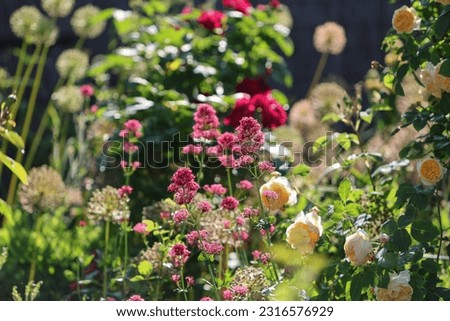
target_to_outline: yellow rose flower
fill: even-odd
[[[376,297],[378,301],[409,301],[412,299],[413,289],[409,284],[410,279],[409,270],[405,270],[396,275],[396,273],[390,274],[390,281],[388,285],[387,289],[381,288],[376,289]]]
[[[432,186],[441,180],[446,172],[446,169],[444,168],[439,160],[429,157],[425,159],[418,162],[417,167],[419,173],[419,177],[423,185],[428,186]]]
[[[393,27],[397,33],[410,33],[414,30],[418,29],[420,25],[420,18],[418,17],[414,8],[410,8],[405,5],[394,11],[392,22]]]
[[[373,248],[368,234],[360,229],[355,233],[346,237],[346,241],[344,245],[344,248],[347,259],[356,266],[360,266],[366,264],[373,252]]]
[[[303,211],[296,217],[294,223],[289,226],[286,231],[286,240],[290,245],[294,249],[298,250],[302,254],[312,254],[316,245],[316,244],[323,232],[323,226],[322,228],[321,218],[318,214],[319,211],[317,207],[313,207],[311,211],[305,215]]]
[[[267,183],[261,186],[260,191],[262,202],[264,206],[268,209],[272,211],[280,210],[286,205],[294,205],[297,201],[297,194],[291,187],[287,178],[283,177],[272,177]]]

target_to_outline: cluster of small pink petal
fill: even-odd
[[[242,226],[244,225],[246,221],[244,217],[243,216],[239,216],[237,217],[236,218],[236,223],[238,226]]]
[[[171,213],[168,211],[164,211],[160,212],[160,217],[162,220],[166,220],[171,218]]]
[[[139,234],[146,235],[150,234],[149,233],[149,231],[147,231],[147,225],[145,223],[139,222],[141,223],[137,223],[133,228],[133,231]]]
[[[240,125],[236,128],[237,136],[237,140],[241,147],[240,153],[243,155],[253,155],[260,151],[264,143],[264,135],[261,130],[261,125],[252,117],[243,117],[240,121]]]
[[[239,241],[240,240],[245,242],[246,241],[249,239],[249,234],[246,230],[242,230],[240,231],[236,231],[232,234],[235,241]]]
[[[133,295],[126,301],[146,301],[139,295]]]
[[[85,97],[90,97],[94,95],[94,90],[92,86],[88,84],[85,84],[80,86],[80,90],[81,94]]]
[[[248,287],[247,287],[243,285],[236,285],[232,287],[231,290],[235,295],[240,296],[245,296],[249,291]]]
[[[217,242],[203,242],[202,247],[202,248],[207,254],[214,255],[220,254],[223,250],[224,249],[223,245]]]
[[[175,267],[179,267],[183,265],[189,258],[190,253],[191,253],[184,244],[180,243],[179,243],[172,246],[168,254]]]
[[[118,189],[118,193],[120,197],[128,196],[129,195],[133,192],[133,188],[131,186],[127,185],[124,185]]]
[[[224,290],[222,294],[224,300],[227,301],[232,301],[233,299],[233,295],[232,291],[227,289],[228,290]]]
[[[227,193],[227,188],[220,184],[214,184],[210,185],[204,185],[203,188],[207,193],[214,194],[219,196],[223,195]]]
[[[174,199],[177,204],[189,204],[192,200],[200,187],[195,181],[195,177],[192,172],[190,168],[179,168],[174,174],[171,179],[171,183],[168,188],[168,191],[174,193]]]
[[[207,238],[208,234],[209,233],[205,230],[202,230],[198,231],[191,231],[190,233],[186,234],[186,241],[192,246],[198,246],[198,242],[201,238],[203,240]]]
[[[242,180],[237,184],[237,188],[243,190],[249,190],[253,188],[253,184],[250,181],[246,180]]]
[[[196,204],[198,210],[202,212],[202,213],[206,213],[212,210],[212,204],[207,201],[201,201]]]
[[[202,146],[199,145],[189,144],[182,148],[182,153],[185,154],[190,154],[197,155],[201,154],[202,150],[203,150]]]
[[[171,279],[174,283],[178,283],[181,279],[181,276],[178,274],[173,274],[172,276],[171,274]]]
[[[275,226],[272,224],[271,224],[268,230],[269,230],[269,233],[272,234],[275,232]],[[266,236],[267,233],[265,229],[261,229],[260,232],[262,236]]]
[[[120,131],[119,136],[123,138],[130,137],[130,135],[135,137],[137,138],[141,138],[143,134],[142,133],[142,123],[139,121],[135,119],[131,119],[124,123],[124,128]]]
[[[213,299],[207,296],[203,297],[199,300],[202,301],[215,301]]]
[[[270,173],[274,171],[275,169],[275,168],[271,162],[267,161],[263,161],[258,164],[258,166],[259,170],[264,173]]]
[[[252,157],[248,155],[242,155],[233,162],[233,168],[241,168],[249,166],[254,163],[255,159]]]
[[[265,190],[262,192],[262,196],[266,197],[269,201],[271,201],[275,200],[279,198],[279,194],[277,192],[270,190]]]
[[[195,140],[211,140],[217,138],[219,134],[218,128],[219,126],[219,121],[215,109],[211,105],[207,104],[201,104],[198,108],[194,115],[194,119],[195,123],[193,127],[193,131],[192,135]]]
[[[228,229],[228,231],[231,227],[231,222],[229,220],[225,220],[222,222],[224,229]]]
[[[186,276],[185,279],[186,284],[189,286],[193,286],[195,284],[195,280],[194,277],[190,276]]]
[[[253,258],[255,261],[259,261],[263,264],[266,265],[269,263],[270,257],[270,253],[261,253],[260,251],[256,250],[252,252]]]
[[[135,144],[128,141],[126,141],[125,143],[124,141],[123,149],[126,153],[131,154],[132,154],[138,151],[139,149],[139,147]]]
[[[121,168],[125,169],[130,167],[133,171],[140,167],[142,164],[138,161],[134,161],[129,164],[127,161],[121,161],[120,164]]]
[[[239,202],[235,197],[231,196],[228,196],[224,198],[221,203],[221,207],[223,208],[231,211],[236,209],[238,207],[239,203]]]
[[[258,209],[250,208],[244,208],[243,212],[243,216],[247,218],[255,217],[259,215],[259,211]]]
[[[187,220],[189,216],[189,212],[185,209],[181,209],[173,213],[173,219],[176,224],[181,224]]]

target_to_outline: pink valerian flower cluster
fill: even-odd
[[[202,146],[199,145],[189,144],[182,148],[182,152],[185,154],[190,154],[197,155],[201,154],[203,150]]]
[[[238,207],[239,203],[239,202],[235,197],[231,196],[224,197],[221,203],[221,207],[227,210],[233,211],[234,210]]]
[[[119,136],[123,138],[130,137],[132,137],[141,138],[143,134],[142,131],[143,126],[142,126],[141,122],[135,119],[131,119],[124,123],[124,128],[120,131]]]
[[[258,166],[259,170],[264,173],[272,173],[276,169],[271,162],[267,161],[263,161],[258,164]]]
[[[199,300],[202,301],[215,301],[213,299],[207,296],[203,297]]]
[[[205,252],[206,253],[210,255],[217,255],[221,253],[224,248],[223,245],[217,242],[203,242],[202,244],[202,248]]]
[[[181,209],[173,213],[173,219],[175,223],[179,225],[186,221],[187,220],[189,216],[189,212],[185,209]]]
[[[81,94],[85,97],[90,97],[94,95],[94,90],[92,86],[88,84],[85,84],[80,86],[80,90]]]
[[[219,120],[216,114],[215,110],[211,105],[207,104],[200,104],[194,114],[194,119],[195,123],[193,127],[193,131],[192,135],[195,140],[213,140],[219,136],[218,126],[219,128]]]
[[[133,171],[134,171],[142,165],[139,161],[134,161],[130,163],[129,163],[126,161],[122,161],[121,160],[120,165],[122,169],[127,169],[128,167]]]
[[[236,285],[228,289],[223,291],[222,295],[224,300],[229,301],[236,300],[240,300],[244,298],[249,292],[249,290],[247,286],[243,285]]]
[[[208,201],[201,201],[197,203],[196,206],[199,211],[203,213],[206,213],[212,210],[213,207],[212,206]]]
[[[264,135],[261,130],[261,126],[259,124],[254,118],[250,117],[245,117],[240,120],[240,125],[236,128],[237,136],[237,141],[240,146],[239,158],[236,159],[233,163],[233,167],[237,168],[241,167],[245,167],[250,165],[254,162],[258,152],[259,152],[264,144]]]
[[[211,185],[204,185],[203,188],[207,193],[214,194],[219,196],[223,195],[227,193],[227,188],[226,188],[221,184],[213,184]]]
[[[251,190],[253,187],[253,183],[249,182],[251,181],[246,180],[242,180],[236,185],[238,189],[245,190]]]
[[[191,169],[187,168],[179,168],[174,174],[171,179],[171,183],[168,188],[168,191],[174,193],[174,199],[176,203],[181,205],[185,204],[189,204],[192,200],[200,187],[195,181],[195,177]]]
[[[199,239],[204,240],[208,237],[208,233],[206,230],[202,230],[198,231],[194,230],[187,234],[186,235],[186,240],[189,245],[194,246],[198,246]]]
[[[227,167],[233,167],[234,158],[233,154],[240,151],[240,147],[237,142],[237,137],[232,133],[226,132],[222,134],[217,138],[217,145],[208,148],[207,151],[208,156],[216,157],[220,162],[222,166]]]
[[[118,193],[120,197],[128,196],[129,195],[133,192],[133,188],[131,186],[127,185],[124,185],[118,189]]]
[[[151,232],[147,231],[147,226],[146,224],[141,222],[142,223],[138,223],[133,227],[133,231],[137,233],[138,234],[147,235]]]
[[[208,11],[203,11],[197,20],[197,22],[205,28],[211,31],[213,31],[216,29],[221,29],[222,27],[223,20],[225,16],[223,12],[215,10],[206,10]]]
[[[173,263],[175,267],[179,267],[185,264],[187,260],[188,260],[191,253],[184,244],[180,243],[179,243],[172,246],[168,254],[170,259]]]
[[[252,6],[252,4],[248,1],[250,0],[223,0],[222,2],[224,7],[232,9],[240,12],[246,15],[248,15]]]
[[[275,8],[278,8],[282,5],[281,4],[280,0],[270,0],[269,6],[270,5]]]
[[[266,253],[263,253],[257,250],[255,250],[252,252],[253,260],[258,261],[259,261],[263,264],[266,265],[269,263],[270,257],[270,253],[264,252]]]
[[[243,212],[242,213],[245,218],[257,217],[259,215],[259,211],[258,209],[250,208],[244,208]]]
[[[126,301],[146,301],[139,295],[133,295]]]

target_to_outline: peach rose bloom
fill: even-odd
[[[286,231],[286,241],[290,244],[293,249],[298,250],[302,254],[312,254],[316,245],[316,244],[323,232],[323,229],[321,221],[321,217],[318,215],[319,211],[317,207],[313,207],[311,211],[305,215],[303,211],[296,217],[294,223],[289,226]]]
[[[394,11],[392,22],[393,27],[397,33],[410,33],[414,30],[418,29],[420,25],[420,19],[417,14],[414,8],[410,8],[405,5]]]
[[[388,285],[387,289],[381,288],[376,289],[376,297],[378,301],[409,301],[412,299],[413,289],[409,284],[410,279],[409,270],[404,270],[398,274],[394,273],[390,274],[390,281]]]
[[[346,241],[344,245],[345,254],[347,259],[356,266],[360,266],[366,264],[373,252],[373,248],[368,234],[360,229],[355,233],[346,237]]]
[[[290,184],[286,177],[272,177],[269,181],[261,186],[260,191],[263,206],[272,211],[281,210],[286,205],[294,205],[297,201],[297,193],[292,189]]]
[[[432,186],[439,182],[443,177],[447,170],[444,168],[439,160],[429,157],[428,157],[418,162],[417,167],[419,173],[419,177],[423,185],[428,186]]]

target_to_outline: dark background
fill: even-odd
[[[301,99],[305,94],[320,56],[315,50],[312,43],[312,39],[315,27],[327,21],[334,21],[344,26],[348,39],[346,47],[342,54],[330,57],[322,78],[333,74],[345,79],[347,83],[352,84],[361,80],[370,66],[372,60],[382,60],[384,56],[380,48],[382,40],[391,26],[391,18],[394,10],[402,4],[390,5],[387,0],[282,0],[290,9],[294,19],[294,23],[291,36],[295,44],[295,54],[286,61],[294,77],[294,85],[291,89],[282,88],[291,99]],[[5,67],[13,74],[16,60],[14,48],[20,47],[20,41],[14,37],[9,26],[9,16],[18,8],[23,5],[39,5],[40,0],[1,0],[0,5],[0,66]],[[60,34],[57,45],[52,48],[45,73],[45,79],[40,95],[40,100],[46,100],[51,93],[52,87],[57,79],[54,69],[54,63],[57,56],[63,49],[73,47],[77,39],[70,30],[70,14],[68,18],[59,19]],[[86,46],[92,54],[107,52],[108,39],[112,36],[110,27],[100,38],[86,41]],[[76,7],[91,3],[101,8],[113,7],[124,9],[128,9],[128,0],[76,0]],[[266,3],[270,0],[252,0],[252,4]],[[195,0],[196,5],[205,1]]]

